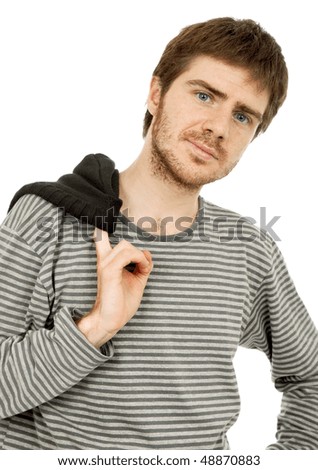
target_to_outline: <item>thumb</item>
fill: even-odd
[[[143,252],[146,258],[149,263],[149,275],[150,273],[151,272],[153,268],[153,264],[151,252],[147,250],[143,250]]]

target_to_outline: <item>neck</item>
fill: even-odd
[[[128,218],[138,225],[144,230],[154,233],[163,233],[167,235],[177,233],[184,230],[192,225],[198,210],[198,201],[199,191],[190,193],[189,190],[183,189],[174,184],[166,179],[154,174],[152,170],[149,156],[144,150],[134,163],[124,171],[120,173],[120,189],[119,196],[123,201],[121,212]]]

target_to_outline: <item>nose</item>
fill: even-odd
[[[215,138],[221,141],[228,139],[230,128],[230,120],[228,116],[224,113],[220,112],[214,112],[213,114],[209,114],[206,118],[202,123],[202,130],[206,133],[213,134],[214,138]]]

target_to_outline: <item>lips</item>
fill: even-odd
[[[187,139],[190,144],[191,144],[198,149],[206,154],[207,154],[207,158],[212,157],[217,160],[219,159],[218,157],[215,149],[207,146],[207,145],[201,143],[194,140]]]

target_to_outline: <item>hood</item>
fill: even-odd
[[[122,202],[119,198],[119,173],[111,159],[102,154],[89,154],[75,168],[71,174],[67,174],[61,177],[55,182],[38,182],[25,185],[14,195],[9,207],[9,211],[22,196],[28,194],[35,194],[50,202],[81,221],[92,225],[110,233],[115,231],[116,222]]]

